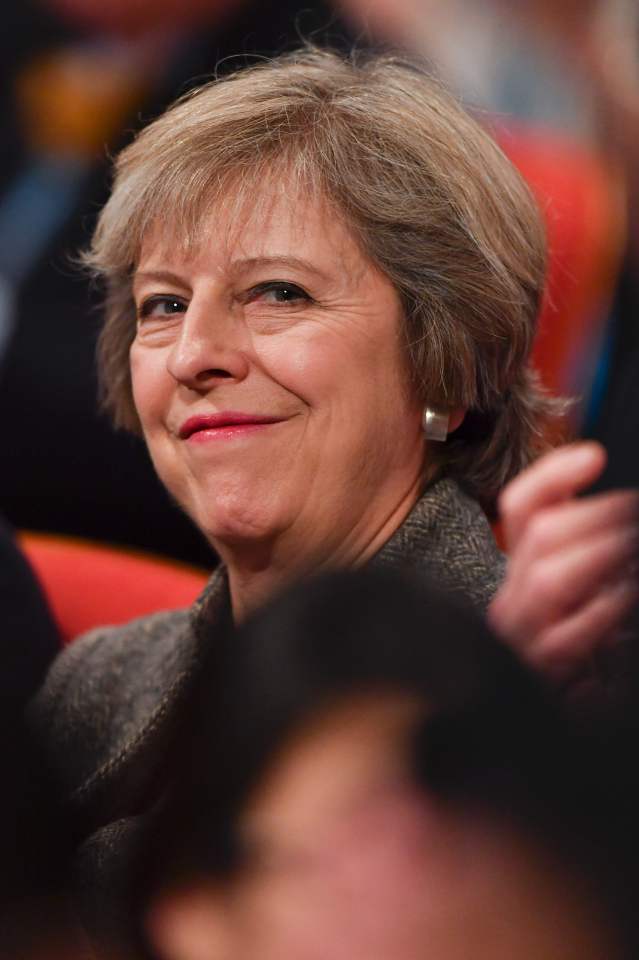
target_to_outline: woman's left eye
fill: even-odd
[[[265,301],[269,303],[286,304],[292,304],[305,301],[309,303],[313,299],[307,292],[297,285],[286,281],[270,281],[256,285],[250,290],[247,298],[248,302],[253,302],[258,300]]]
[[[185,313],[187,305],[181,298],[167,295],[155,295],[144,301],[138,308],[138,317],[142,319],[151,317],[156,318],[166,318],[178,313]]]

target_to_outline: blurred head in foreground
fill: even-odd
[[[328,576],[286,595],[217,650],[192,718],[193,750],[185,752],[171,797],[147,839],[141,885],[146,938],[153,955],[168,960],[464,960],[625,958],[614,877],[600,862],[593,796],[576,745],[542,687],[474,616],[419,583],[380,570]],[[605,854],[619,865],[612,847]]]

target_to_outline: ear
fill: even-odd
[[[152,947],[162,960],[232,960],[230,925],[223,897],[218,887],[202,882],[188,887],[163,894],[155,901],[146,916],[145,929]]]
[[[459,407],[451,409],[449,417],[449,433],[451,433],[458,429],[464,421],[466,415],[467,409],[463,407]]]

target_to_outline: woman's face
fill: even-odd
[[[392,283],[366,259],[348,230],[324,203],[274,190],[263,213],[242,217],[241,226],[223,206],[212,210],[206,226],[206,240],[196,254],[186,255],[171,247],[170,222],[147,239],[133,283],[139,323],[130,354],[134,400],[156,470],[171,493],[216,546],[256,542],[284,544],[310,562],[330,557],[351,562],[361,556],[400,505],[407,500],[407,511],[418,494],[424,454],[420,405],[411,392],[402,339],[402,310]]]

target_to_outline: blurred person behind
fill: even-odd
[[[20,717],[25,706],[39,688],[51,663],[61,648],[60,634],[40,585],[34,573],[16,541],[14,533],[0,518],[0,701],[8,712],[10,708]]]
[[[91,956],[90,948],[76,916],[71,897],[72,852],[74,847],[74,823],[57,801],[55,780],[42,749],[10,696],[0,698],[0,762],[2,766],[2,787],[0,794],[0,954],[4,960],[88,960]],[[23,631],[21,638],[28,647],[29,635]]]
[[[364,0],[339,0],[338,4],[356,28],[380,42],[390,43],[425,57],[447,84],[459,94],[470,108],[493,115],[511,116],[528,123],[570,132],[575,136],[588,139],[593,129],[592,109],[569,65],[561,62],[542,44],[535,42],[521,22],[520,11],[522,7],[535,7],[534,2],[519,3],[515,6],[495,0]]]
[[[255,0],[175,0],[122,2],[118,0],[29,0],[9,7],[5,24],[6,50],[0,69],[0,108],[5,125],[0,164],[0,405],[4,441],[0,482],[0,506],[14,527],[58,531],[139,546],[208,565],[211,561],[208,548],[158,485],[142,444],[114,430],[97,410],[96,353],[98,293],[70,262],[89,239],[96,214],[108,191],[108,153],[124,144],[136,128],[199,79],[230,67],[227,58],[233,56],[233,66],[287,49],[302,30],[318,37],[328,32],[336,44],[345,33],[323,0],[281,2],[268,9]]]
[[[626,960],[635,955],[634,855],[622,830],[632,822],[637,786],[617,804],[610,792],[631,782],[623,777],[600,784],[605,764],[595,771],[597,751],[577,739],[546,690],[497,642],[474,615],[420,582],[387,570],[331,575],[290,591],[211,651],[208,680],[200,686],[180,750],[168,799],[138,849],[137,889],[132,899],[150,956],[164,960],[462,960],[468,958],[546,960]]]
[[[40,586],[12,531],[0,518],[0,761],[2,772],[2,786],[0,793],[0,955],[7,960],[74,959],[85,956],[86,944],[74,919],[70,901],[70,859],[73,845],[70,825],[56,798],[56,786],[41,746],[26,723],[25,708],[41,684],[48,668],[61,646],[59,633]]]
[[[569,61],[584,90],[588,91],[594,105],[596,143],[617,171],[625,202],[626,243],[624,257],[619,270],[614,299],[603,341],[588,419],[584,426],[585,433],[603,442],[610,452],[609,466],[597,486],[601,489],[639,484],[639,452],[636,441],[639,430],[639,392],[637,374],[639,367],[639,203],[639,8],[633,0],[590,0],[585,4],[570,2],[559,5],[541,1],[523,5],[521,12],[528,26],[556,55]]]

